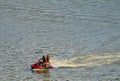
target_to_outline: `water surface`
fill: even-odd
[[[50,80],[57,81],[113,81],[119,81],[120,79],[120,50],[120,14],[119,16],[120,10],[120,1],[118,0],[59,0],[32,0],[1,0],[0,3],[0,65],[1,63],[0,70],[0,80],[3,81],[52,81]],[[38,60],[41,55],[45,55],[50,53],[52,64],[57,67],[51,70],[47,73],[38,74],[31,72],[30,65]]]

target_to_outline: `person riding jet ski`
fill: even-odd
[[[53,67],[50,62],[50,56],[48,55],[45,57],[43,54],[42,58],[39,59],[39,61],[31,65],[31,68],[34,69],[49,69],[53,68]]]

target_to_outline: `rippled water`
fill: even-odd
[[[118,0],[1,0],[0,3],[0,65],[0,81],[119,81],[120,79],[120,39],[120,1]],[[42,72],[35,73],[31,71],[30,65],[38,60],[41,55],[50,54],[52,64],[57,67],[47,72]]]

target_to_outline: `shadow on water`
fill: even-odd
[[[50,77],[50,73],[49,69],[31,69],[31,72],[37,75],[38,75],[37,78],[38,79],[42,80],[41,79],[44,81],[52,81],[50,80],[49,80],[51,76]]]
[[[36,69],[32,70],[31,68],[31,72],[36,75],[33,76],[35,76],[37,80],[44,81],[59,81],[63,78],[65,77],[60,74],[63,74],[63,71],[66,69],[70,70],[69,69],[73,67],[57,67],[52,70],[53,69]],[[70,80],[66,80],[64,81],[68,81]],[[62,73],[59,72],[60,70],[61,72]],[[66,73],[66,72],[65,71],[65,73]]]

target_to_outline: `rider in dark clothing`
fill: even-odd
[[[41,66],[45,68],[49,67],[50,63],[50,56],[48,54],[45,58],[44,54],[41,59],[40,57],[39,63],[40,65]]]

